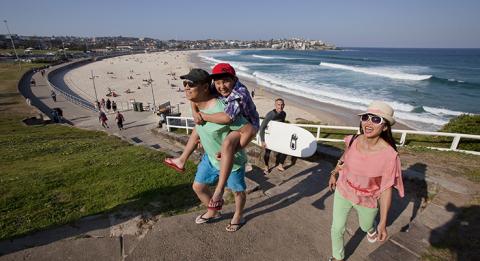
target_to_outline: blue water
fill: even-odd
[[[347,48],[343,50],[329,51],[256,50],[228,51],[201,53],[200,57],[208,63],[229,62],[235,67],[239,76],[253,80],[265,87],[356,110],[364,110],[372,100],[384,100],[394,107],[397,119],[414,128],[425,130],[437,130],[452,118],[465,113],[480,114],[480,49],[398,49],[376,48]]]

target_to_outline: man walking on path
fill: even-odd
[[[105,113],[101,110],[99,112],[99,120],[104,128],[109,128],[108,124],[107,123],[108,119]]]
[[[51,96],[53,101],[56,102],[56,94],[52,89],[51,94]]]
[[[200,142],[205,150],[205,154],[198,166],[193,185],[193,189],[203,204],[208,207],[210,201],[212,196],[209,186],[215,184],[219,178],[219,171],[220,167],[217,158],[217,153],[221,150],[222,143],[230,131],[242,128],[248,122],[243,116],[239,116],[232,124],[226,125],[207,122],[202,125],[196,125],[192,135],[198,135]],[[201,112],[210,114],[215,113],[224,112],[225,104],[211,93],[210,86],[211,81],[208,72],[200,69],[192,69],[188,74],[180,77],[185,80],[184,86],[185,90],[186,98],[195,103],[197,107]],[[230,232],[235,232],[244,224],[243,213],[246,200],[245,166],[247,158],[244,150],[241,150],[234,154],[234,158],[232,170],[227,180],[227,187],[234,192],[235,202],[235,212],[230,222],[225,229]],[[219,219],[221,215],[216,208],[209,208],[206,212],[196,218],[195,223],[199,224],[208,223]],[[193,142],[197,142],[197,139],[189,139]]]
[[[108,98],[106,102],[106,107],[107,111],[110,111],[111,109],[111,102],[109,98]]]
[[[259,130],[261,145],[265,150],[264,157],[265,168],[264,169],[264,174],[266,175],[270,172],[269,163],[270,156],[271,150],[268,149],[265,142],[265,130],[268,124],[272,120],[281,122],[285,122],[286,114],[284,111],[285,104],[283,98],[277,98],[275,101],[275,109],[267,113],[261,125]],[[286,159],[286,155],[280,153],[276,153],[276,160],[277,168],[280,172],[285,170],[283,165]]]
[[[120,113],[120,111],[118,111],[116,117],[117,127],[118,125],[119,130],[123,130],[123,123],[125,120],[123,114]]]

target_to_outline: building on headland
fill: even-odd
[[[152,52],[164,50],[196,50],[219,49],[243,49],[254,48],[277,49],[300,50],[329,50],[336,49],[335,45],[328,44],[320,40],[308,40],[299,38],[283,39],[257,40],[222,40],[216,39],[194,40],[161,40],[144,37],[139,38],[135,37],[114,36],[112,37],[86,37],[64,36],[29,36],[11,35],[17,49],[21,50],[19,57],[33,60],[40,59],[67,59],[76,57],[89,56],[96,53],[121,52],[121,53],[130,52]],[[0,35],[0,59],[12,59],[15,55],[12,49],[9,35]],[[64,50],[68,50],[66,55],[63,51],[56,57],[47,56],[46,53],[55,53],[59,50]]]

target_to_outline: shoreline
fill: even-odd
[[[117,93],[119,97],[109,97],[123,107],[127,103],[133,100],[142,102],[148,106],[153,103],[152,92],[154,92],[155,100],[157,105],[168,101],[181,112],[181,116],[191,117],[191,109],[183,91],[182,82],[179,78],[180,75],[187,74],[190,69],[196,67],[203,68],[210,73],[212,67],[198,55],[209,51],[194,50],[196,51],[180,51],[145,54],[138,54],[113,58],[95,62],[75,69],[67,73],[64,78],[65,82],[80,95],[92,101],[94,96],[91,78],[91,70],[96,75],[95,82],[99,99],[107,98],[105,94],[111,90]],[[315,100],[271,89],[249,78],[239,76],[240,80],[245,84],[250,91],[255,90],[255,96],[253,100],[261,117],[265,116],[268,112],[274,109],[274,99],[279,98],[284,99],[286,104],[285,109],[287,116],[286,120],[292,123],[309,121],[313,124],[346,126],[357,127],[359,123],[359,119],[357,115],[360,111],[353,110],[332,104],[319,102]],[[394,129],[413,129],[403,124],[397,122]],[[154,81],[153,86],[149,86],[145,81],[151,76]]]
[[[254,101],[257,106],[257,110],[262,118],[269,110],[265,112],[261,105],[257,103],[258,99],[267,99],[271,100],[271,109],[273,109],[274,99],[281,98],[285,100],[285,110],[287,114],[287,120],[293,123],[300,119],[316,122],[320,122],[320,124],[325,125],[351,126],[356,127],[360,123],[357,114],[362,112],[361,111],[349,109],[335,105],[321,102],[303,97],[294,95],[288,93],[270,89],[258,83],[244,77],[238,76],[242,83],[246,85],[249,90],[255,89],[255,96]],[[211,68],[209,64],[203,61],[199,54],[203,51],[199,51],[194,53],[190,53],[189,62],[200,68],[202,68],[210,72]],[[397,121],[393,129],[414,129],[401,122]],[[288,112],[292,110],[299,111],[302,117],[296,117],[295,119],[289,118]]]

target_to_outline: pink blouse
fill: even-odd
[[[339,176],[337,183],[337,188],[343,197],[354,204],[370,208],[377,208],[377,201],[380,197],[381,193],[392,186],[396,188],[400,196],[404,197],[404,190],[401,169],[401,164],[398,153],[390,146],[380,151],[375,152],[371,154],[362,154],[357,148],[358,138],[356,138],[348,149],[348,144],[353,136],[348,136],[344,139],[346,146],[346,152],[344,156],[344,164]]]

